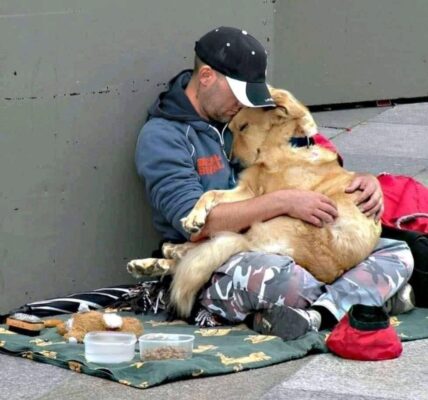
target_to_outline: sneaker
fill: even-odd
[[[386,312],[390,315],[396,315],[407,312],[415,308],[415,297],[413,289],[410,284],[407,284],[401,288],[394,296],[387,300],[384,306]]]
[[[321,324],[321,315],[318,311],[309,309],[310,310],[297,309],[286,306],[275,306],[270,309],[263,310],[254,314],[253,325],[253,330],[264,335],[273,335],[278,336],[284,340],[293,340],[305,334],[310,331],[318,331]]]

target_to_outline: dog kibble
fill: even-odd
[[[162,346],[164,347],[159,347],[149,350],[144,351],[142,354],[142,358],[145,360],[152,360],[175,359],[182,359],[186,358],[186,351],[180,348],[172,346]]]

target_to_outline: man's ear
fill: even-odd
[[[204,65],[198,70],[198,75],[200,83],[204,86],[209,86],[214,82],[216,78],[216,74],[214,70],[209,66],[208,65]]]

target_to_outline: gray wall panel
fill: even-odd
[[[192,66],[194,40],[217,25],[238,25],[254,34],[269,48],[273,30],[273,5],[263,0],[209,1],[182,0],[178,2],[172,1],[54,0],[11,1],[3,0],[0,7],[0,179],[0,313],[28,301],[132,280],[125,271],[126,260],[149,255],[159,240],[151,225],[151,215],[143,193],[143,187],[134,170],[133,156],[136,137],[145,117],[146,109],[172,76],[180,70]]]
[[[307,104],[317,104],[428,95],[428,31],[426,27],[428,4],[425,0],[353,0],[220,0],[214,1],[84,0],[3,0],[0,5],[0,269],[0,312],[27,301],[132,280],[123,269],[128,259],[148,255],[159,239],[151,226],[150,211],[143,194],[143,187],[134,170],[133,155],[136,137],[145,117],[145,111],[173,74],[192,65],[194,39],[217,25],[234,25],[247,29],[263,42],[271,56],[268,74],[273,85],[290,89]]]
[[[307,104],[321,104],[351,102],[369,100],[424,96],[428,96],[428,2],[424,0],[291,0],[280,0],[275,2],[274,38],[275,70],[273,83],[278,86],[288,88]]]

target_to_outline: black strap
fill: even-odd
[[[349,317],[349,322],[352,327],[359,330],[365,331],[369,331],[388,328],[389,324],[389,318],[383,307],[363,305],[364,304],[357,304],[352,306],[348,313]]]
[[[313,137],[309,137],[305,136],[306,137],[294,137],[290,138],[289,142],[292,147],[309,147],[315,144]]]

